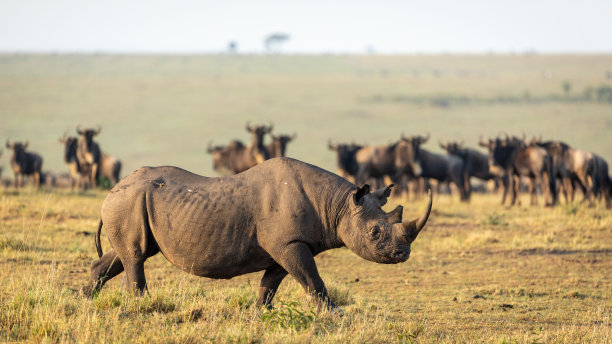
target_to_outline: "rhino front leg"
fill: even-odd
[[[282,267],[302,285],[306,292],[312,295],[319,301],[321,306],[325,306],[329,310],[333,312],[339,312],[341,316],[345,313],[330,300],[327,290],[318,272],[314,258],[309,246],[304,243],[298,242],[293,242],[287,246],[277,261]]]
[[[280,284],[284,278],[288,274],[287,271],[280,266],[276,265],[266,269],[261,281],[259,291],[259,295],[257,304],[265,307],[269,309],[273,309],[271,303]]]

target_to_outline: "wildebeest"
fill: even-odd
[[[453,142],[447,142],[445,143],[439,142],[441,148],[445,150],[449,154],[460,158],[463,162],[463,169],[462,174],[464,181],[464,186],[467,196],[470,197],[471,193],[471,187],[470,178],[473,177],[487,181],[497,177],[489,171],[489,165],[488,156],[474,149],[464,148],[463,143]]]
[[[489,152],[489,163],[492,173],[506,177],[509,185],[504,190],[501,203],[504,204],[507,194],[507,190],[510,189],[512,193],[511,205],[516,205],[517,199],[520,206],[520,200],[518,196],[520,184],[520,176],[524,176],[530,178],[530,183],[531,205],[537,205],[537,185],[541,185],[546,199],[546,205],[557,205],[557,194],[555,182],[555,174],[553,160],[550,154],[543,148],[535,146],[528,146],[523,140],[516,137],[511,137],[505,136],[505,138],[490,139],[486,141],[480,138],[479,143],[482,147],[488,148]],[[547,200],[549,194],[552,200]]]
[[[384,177],[387,176],[391,178],[396,185],[399,182],[396,178],[396,168],[395,163],[396,149],[398,144],[397,142],[392,144],[379,146],[365,146],[355,152],[355,160],[357,164],[356,184],[360,185],[365,183],[371,178],[375,180],[377,188],[382,186],[384,183]]]
[[[434,179],[440,182],[452,182],[457,186],[462,201],[468,201],[469,197],[464,186],[464,178],[462,174],[464,169],[463,161],[458,157],[450,155],[444,155],[432,153],[422,148],[421,145],[427,142],[430,138],[429,134],[425,137],[421,136],[405,137],[403,134],[399,143],[398,143],[394,162],[398,176],[405,175],[412,178],[417,178]]]
[[[97,178],[102,158],[102,154],[99,145],[93,139],[94,136],[99,135],[101,128],[95,129],[86,129],[82,130],[77,126],[77,132],[80,136],[77,146],[77,157],[84,181],[83,186],[87,186],[88,184],[93,187],[97,187]]]
[[[282,157],[286,156],[286,148],[289,142],[293,141],[297,138],[297,134],[290,135],[275,135],[271,134],[272,142],[265,146],[270,158],[278,157]]]
[[[42,175],[42,166],[43,160],[41,156],[35,153],[26,151],[29,144],[26,140],[26,143],[16,142],[10,143],[8,139],[5,146],[13,151],[10,163],[14,176],[14,184],[16,189],[23,185],[24,181],[24,176],[33,176],[34,180],[34,184],[38,189],[40,186]]]
[[[426,223],[432,207],[431,194],[427,209],[418,219],[402,222],[402,205],[387,214],[381,209],[390,193],[390,186],[370,193],[368,185],[358,187],[333,173],[290,158],[274,158],[239,174],[227,177],[211,178],[203,177],[175,167],[142,167],[121,180],[110,192],[102,204],[101,217],[96,236],[96,247],[100,258],[92,263],[90,281],[81,291],[86,295],[98,292],[105,282],[126,270],[126,288],[138,294],[147,289],[143,263],[146,259],[160,252],[172,263],[183,270],[202,277],[225,279],[248,273],[265,270],[259,289],[258,304],[269,307],[282,280],[289,274],[299,282],[305,290],[329,309],[337,310],[318,272],[314,257],[324,251],[345,246],[363,258],[378,263],[393,264],[406,261],[410,255],[410,246]],[[113,249],[103,254],[100,243],[100,233],[103,226]]]
[[[328,142],[328,149],[336,152],[337,163],[338,171],[338,175],[352,182],[356,182],[356,177],[358,170],[358,166],[355,155],[363,146],[354,143],[348,144],[333,144],[330,139]]]
[[[73,188],[78,184],[80,184],[80,179],[82,175],[82,171],[77,158],[77,154],[78,138],[74,137],[68,137],[65,132],[63,136],[58,141],[64,145],[64,160],[68,167],[69,171],[69,175],[71,188]]]
[[[270,133],[273,128],[272,124],[268,126],[263,125],[251,126],[248,122],[245,129],[253,135],[252,141],[250,145],[246,146],[241,142],[237,140],[232,141],[228,146],[214,146],[209,142],[207,152],[213,156],[213,167],[218,173],[222,174],[231,173],[236,174],[244,171],[270,158],[269,153],[263,143],[264,135]]]
[[[109,180],[111,188],[119,181],[120,177],[120,173],[122,165],[121,161],[118,158],[102,153],[102,157],[100,167],[98,170],[98,177],[102,177]]]

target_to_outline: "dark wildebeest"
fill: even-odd
[[[336,152],[338,172],[337,173],[342,177],[352,182],[356,182],[356,178],[358,170],[358,165],[356,159],[356,152],[363,148],[363,146],[354,143],[348,144],[333,144],[330,139],[328,142],[328,149]]]
[[[609,172],[609,168],[607,162],[601,157],[593,153],[594,167],[594,171],[592,179],[593,185],[593,194],[594,198],[599,198],[601,197],[605,199],[606,207],[608,209],[612,208],[612,184],[610,180]]]
[[[34,180],[34,185],[39,189],[42,176],[42,166],[43,160],[41,156],[35,153],[25,151],[28,147],[28,142],[24,143],[16,142],[10,143],[8,139],[5,146],[13,151],[10,163],[14,174],[14,184],[16,189],[24,185],[24,176],[33,176]]]
[[[345,246],[363,258],[378,263],[393,264],[403,262],[409,258],[411,245],[425,224],[432,209],[431,193],[427,209],[418,219],[402,222],[402,205],[387,214],[381,209],[390,193],[390,186],[370,194],[368,184],[360,188],[333,173],[290,158],[274,158],[242,173],[228,177],[206,178],[175,167],[142,167],[121,180],[102,203],[101,218],[95,238],[99,259],[92,263],[90,280],[82,290],[85,295],[97,293],[105,282],[125,270],[126,287],[138,295],[147,289],[144,269],[145,260],[161,251],[165,258],[183,270],[202,277],[229,279],[242,274],[265,270],[259,289],[258,304],[269,307],[282,280],[289,274],[297,280],[306,291],[329,309],[341,311],[329,298],[327,290],[317,270],[314,257],[324,251]],[[103,255],[100,243],[100,232],[103,226],[113,249]]]
[[[228,146],[212,146],[212,143],[209,143],[207,152],[213,156],[213,167],[219,174],[231,173],[236,174],[244,171],[270,158],[269,153],[263,143],[264,135],[269,133],[274,129],[272,125],[268,126],[262,125],[252,127],[248,122],[245,129],[253,135],[252,141],[250,145],[246,146],[241,142],[237,140],[232,141]]]
[[[398,184],[399,180],[396,179],[395,152],[398,144],[397,142],[392,144],[380,146],[365,146],[355,152],[355,160],[357,164],[356,184],[364,184],[370,179],[376,180],[375,181],[377,189],[384,184],[384,177],[386,176],[390,177],[394,184]]]
[[[267,145],[266,146],[270,158],[278,157],[282,157],[286,156],[286,148],[288,143],[296,139],[297,135],[293,134],[292,136],[286,135],[275,135],[271,134],[272,142]]]
[[[590,206],[594,205],[593,200],[594,194],[604,190],[603,195],[606,199],[606,204],[611,203],[606,191],[609,184],[607,180],[608,166],[604,159],[592,153],[570,147],[568,144],[560,141],[543,141],[534,137],[529,144],[538,146],[546,149],[553,158],[555,169],[556,177],[561,180],[561,186],[566,202],[573,201],[575,192],[575,184],[581,189],[584,195],[583,202],[588,201]]]
[[[516,137],[510,138],[507,135],[504,139],[498,138],[485,141],[480,137],[479,144],[483,147],[487,147],[489,151],[489,163],[491,172],[495,174],[506,178],[508,186],[504,188],[501,204],[504,204],[507,194],[507,190],[510,189],[512,193],[512,198],[511,205],[515,205],[518,198],[518,205],[520,205],[520,199],[518,196],[520,185],[520,177],[523,176],[530,178],[530,183],[529,187],[531,196],[531,205],[537,205],[537,185],[541,185],[546,201],[546,206],[552,206],[556,205],[558,201],[555,180],[555,174],[553,160],[551,155],[544,148],[535,146],[528,146],[523,140]]]
[[[99,135],[101,128],[95,129],[88,129],[82,130],[77,126],[77,132],[80,136],[77,146],[77,157],[81,170],[82,176],[84,180],[83,187],[89,186],[96,187],[98,183],[96,179],[98,175],[102,157],[102,154],[99,146],[93,139],[94,136]]]
[[[64,160],[68,167],[69,171],[70,184],[73,189],[78,183],[80,186],[80,179],[82,175],[82,171],[77,158],[77,154],[78,138],[74,137],[68,137],[65,132],[63,137],[58,140],[64,145]]]
[[[447,155],[435,154],[421,148],[421,145],[427,142],[430,136],[424,137],[420,136],[408,137],[403,136],[398,144],[395,159],[394,161],[398,177],[405,175],[411,178],[435,179],[439,182],[452,182],[457,186],[462,201],[468,201],[469,197],[464,186],[464,181],[463,174],[464,167],[462,159],[452,155]]]
[[[486,181],[496,179],[495,175],[490,172],[489,165],[488,156],[476,150],[463,147],[463,143],[453,142],[447,142],[445,143],[439,142],[441,148],[445,150],[449,154],[460,158],[463,162],[463,171],[462,173],[464,181],[464,187],[469,198],[471,194],[471,187],[470,178],[473,177]]]
[[[115,185],[120,179],[120,173],[122,165],[121,161],[118,158],[102,153],[102,157],[100,167],[98,170],[98,177],[102,177],[109,180],[111,187]]]

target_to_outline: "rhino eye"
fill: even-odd
[[[370,229],[369,234],[371,239],[374,240],[378,239],[380,234],[380,230],[379,226],[375,226]]]

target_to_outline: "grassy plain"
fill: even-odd
[[[316,258],[319,269],[332,295],[347,313],[341,318],[326,312],[318,313],[299,285],[290,276],[282,283],[275,302],[279,313],[265,313],[254,305],[261,272],[226,280],[212,280],[183,273],[158,255],[148,260],[145,266],[151,295],[139,298],[122,293],[121,275],[108,283],[96,299],[83,299],[76,290],[87,280],[89,263],[96,257],[93,237],[104,192],[92,191],[85,194],[24,191],[18,194],[9,189],[0,194],[0,341],[125,343],[274,342],[370,343],[375,342],[452,343],[609,343],[612,339],[612,213],[602,207],[588,208],[575,204],[555,208],[533,207],[509,208],[498,205],[499,195],[476,195],[470,205],[462,204],[455,198],[444,195],[437,196],[430,222],[414,244],[412,255],[408,262],[396,265],[381,265],[365,261],[346,249],[329,250]],[[390,210],[398,201],[406,205],[405,216],[414,217],[423,210],[424,203],[394,199],[388,206]],[[109,250],[108,243],[103,235],[103,249]]]
[[[71,193],[67,191],[15,191],[0,188],[0,341],[45,342],[283,342],[556,343],[612,343],[612,213],[600,205],[591,209],[577,203],[554,208],[534,207],[507,208],[499,205],[500,195],[475,195],[470,205],[461,204],[456,197],[436,196],[431,221],[415,243],[408,263],[388,266],[366,262],[343,248],[317,256],[318,267],[331,293],[348,315],[342,318],[326,313],[307,313],[315,308],[292,278],[285,279],[275,302],[280,313],[264,313],[253,305],[261,272],[226,281],[203,279],[180,272],[159,255],[145,264],[151,295],[138,299],[122,294],[120,276],[108,283],[97,299],[82,299],[76,292],[87,278],[90,261],[96,257],[92,236],[105,192]],[[45,170],[66,171],[57,137],[77,126],[104,126],[99,141],[104,150],[124,160],[124,175],[142,165],[177,165],[203,175],[213,175],[210,158],[204,152],[208,140],[221,144],[235,138],[248,141],[244,123],[274,121],[276,133],[298,133],[298,139],[288,147],[289,155],[334,171],[334,156],[326,148],[326,140],[382,144],[398,139],[400,134],[432,133],[432,139],[425,147],[438,152],[437,140],[458,139],[475,146],[479,135],[494,136],[500,131],[561,139],[612,160],[612,105],[585,96],[589,90],[611,85],[612,55],[526,56],[127,56],[98,55],[0,55],[0,139],[30,140],[30,148],[43,154]],[[416,216],[425,205],[421,202],[395,199],[387,207],[403,202],[406,216]],[[7,152],[0,159],[8,178]]]
[[[0,139],[29,140],[31,149],[44,155],[44,169],[59,172],[66,171],[58,138],[66,131],[73,135],[76,125],[104,127],[98,139],[103,150],[122,159],[124,175],[143,165],[177,165],[200,174],[213,175],[211,158],[204,152],[208,141],[223,144],[234,138],[250,141],[244,128],[246,121],[259,122],[274,121],[276,133],[298,133],[298,139],[287,148],[289,155],[331,170],[335,169],[334,155],[325,148],[327,140],[382,144],[397,140],[402,132],[409,134],[431,133],[432,139],[424,148],[439,152],[437,140],[457,139],[475,147],[480,135],[495,136],[502,130],[519,135],[523,133],[565,140],[571,145],[597,153],[612,162],[612,104],[594,101],[577,100],[587,90],[612,85],[606,73],[612,73],[612,55],[531,55],[345,56],[229,56],[17,55],[0,55]],[[0,162],[8,170],[8,158],[6,153]],[[565,82],[571,86],[567,95],[562,87]]]

